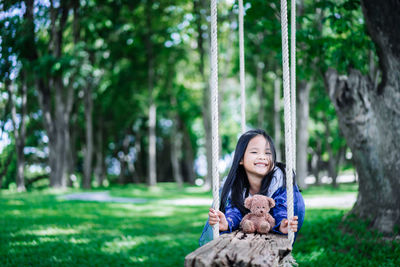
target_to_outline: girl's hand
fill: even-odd
[[[281,222],[279,229],[279,231],[285,234],[289,233],[288,232],[289,226],[289,220],[287,219],[283,219]],[[290,227],[292,231],[293,232],[297,232],[298,228],[298,216],[294,216],[291,222],[290,223]]]
[[[217,210],[217,211],[212,208],[210,208],[209,211],[208,216],[209,214],[209,224],[212,226],[219,222],[219,231],[224,231],[228,230],[228,223],[225,216],[221,211]]]

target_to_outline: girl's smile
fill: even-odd
[[[272,155],[269,142],[261,135],[257,135],[249,141],[248,145],[246,149],[242,160],[239,164],[243,165],[248,177],[250,178],[264,178],[273,167]]]

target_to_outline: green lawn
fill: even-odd
[[[164,200],[192,198],[211,198],[211,194],[194,187],[177,188],[172,184],[161,184],[158,188],[150,190],[144,186],[113,187],[109,190],[112,196],[124,197],[145,198],[150,200],[143,204],[119,203],[105,203],[61,200],[58,196],[66,193],[48,190],[18,194],[2,190],[0,197],[0,266],[183,266],[184,257],[199,246],[197,242],[207,215],[208,205],[200,206],[176,205]],[[347,210],[333,209],[307,209],[306,220],[294,247],[294,257],[301,266],[400,266],[400,241],[383,241],[377,234],[367,231],[365,223],[353,222],[344,224],[340,221]],[[355,186],[332,191],[327,187],[314,188],[304,191],[304,196],[331,195],[357,190]],[[343,234],[344,227],[352,234]],[[74,190],[67,193],[78,192]]]

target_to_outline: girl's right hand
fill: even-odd
[[[209,211],[208,216],[209,214],[209,224],[212,226],[219,222],[219,231],[224,231],[228,230],[228,223],[225,216],[221,211],[217,210],[217,211],[212,208],[210,208]]]

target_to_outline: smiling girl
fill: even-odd
[[[285,165],[276,161],[276,154],[274,145],[272,139],[262,130],[250,130],[242,135],[239,139],[236,147],[232,166],[222,188],[221,195],[220,210],[209,209],[209,217],[199,241],[201,246],[212,240],[212,226],[219,222],[219,229],[221,234],[231,232],[238,229],[242,218],[250,211],[244,205],[244,198],[257,194],[265,195],[274,199],[276,206],[269,211],[276,221],[276,226],[270,231],[280,234],[287,234],[290,226],[296,237],[304,221],[305,210],[304,201],[300,192],[296,184],[293,184],[294,204],[294,215],[293,219],[290,223],[287,218],[286,185]]]

